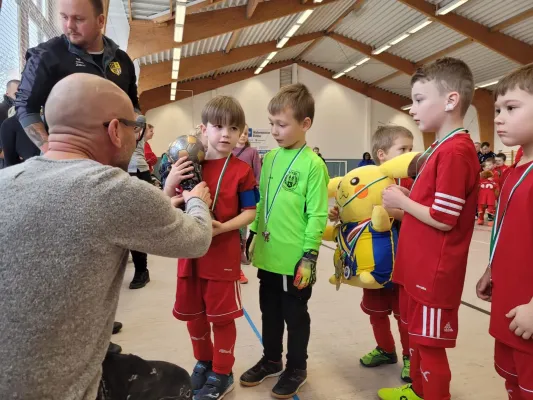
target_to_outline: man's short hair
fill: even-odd
[[[307,87],[300,83],[288,85],[281,88],[274,98],[272,98],[268,106],[268,110],[271,115],[276,115],[288,108],[292,109],[294,117],[298,122],[302,122],[307,117],[313,121],[315,112],[315,104],[314,99]]]
[[[383,125],[385,126],[380,126],[372,136],[371,140],[372,156],[375,162],[379,163],[379,159],[377,155],[378,150],[382,150],[387,153],[393,145],[395,140],[399,137],[404,137],[408,138],[413,139],[413,135],[411,131],[404,127],[395,125]]]
[[[485,147],[489,147],[490,149],[490,145],[491,146],[489,142],[484,142],[481,144],[481,148]]]
[[[16,79],[15,79],[8,81],[6,85],[6,89],[7,91],[12,84],[20,85],[21,81]]]
[[[91,4],[92,5],[95,12],[95,15],[98,16],[104,14],[104,8],[103,1],[101,0],[90,0]]]
[[[504,163],[506,160],[506,155],[503,153],[499,153],[494,157],[503,159]]]
[[[213,125],[231,126],[235,126],[242,132],[245,125],[245,115],[242,107],[236,99],[230,96],[225,96],[219,95],[210,100],[204,107],[202,111],[202,122],[206,127],[209,122]]]
[[[502,79],[498,83],[496,87],[494,92],[495,98],[505,95],[509,91],[517,88],[521,90],[526,91],[528,94],[533,95],[533,63],[521,67],[507,75]]]
[[[461,60],[449,57],[445,57],[436,60],[435,62],[419,67],[411,79],[411,87],[418,81],[424,82],[436,80],[435,81],[441,94],[453,91],[458,92],[460,96],[461,115],[465,115],[472,101],[475,89],[473,75],[467,64]]]

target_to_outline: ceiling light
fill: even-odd
[[[172,74],[172,80],[174,80],[178,79],[178,77],[179,71],[176,70],[175,72],[173,69]]]
[[[177,88],[177,82],[172,82],[171,84],[171,88],[174,92]]]
[[[309,9],[305,11],[304,11],[302,15],[300,17],[295,23],[301,25],[302,24],[307,20],[314,11],[314,9]]]
[[[381,53],[385,51],[391,47],[391,45],[387,44],[384,45],[372,51],[372,54],[375,55],[381,54]]]
[[[320,3],[324,0],[315,0],[312,2],[316,3]]]
[[[175,14],[175,24],[178,25],[183,25],[184,19],[185,21],[186,9],[186,4],[178,1],[176,1]]]
[[[277,51],[274,51],[273,53],[272,51],[266,59],[268,61],[272,60],[276,55],[277,53]]]
[[[481,84],[476,85],[476,88],[482,88],[494,85],[498,83],[499,81],[499,79],[495,79],[493,80],[492,80],[480,83]]]
[[[436,15],[445,15],[455,9],[467,2],[469,0],[455,0],[445,6],[440,8],[436,11]]]
[[[170,101],[175,101],[175,96],[170,95],[172,96],[170,96]]]
[[[345,74],[351,71],[357,67],[356,65],[353,65],[349,67],[342,72]]]
[[[181,57],[181,48],[179,47],[175,48],[174,47],[173,56],[173,60],[179,60]]]
[[[183,27],[181,26],[176,26],[175,28],[174,37],[174,41],[177,42],[182,42],[183,40]]]
[[[357,66],[359,66],[365,63],[371,59],[367,57],[354,64]]]
[[[391,45],[395,45],[402,41],[408,37],[409,37],[409,34],[407,33],[405,33],[390,42],[389,44]]]
[[[344,72],[340,72],[336,74],[333,76],[333,79],[337,79],[346,74]]]
[[[258,74],[263,70],[263,67],[260,67],[256,69],[254,73],[255,74],[257,75]]]
[[[180,66],[180,61],[178,60],[173,60],[172,65],[172,70],[174,71],[178,71]]]
[[[432,20],[428,19],[427,19],[416,25],[411,29],[409,30],[408,31],[409,34],[413,34],[419,31],[433,22]]]
[[[276,47],[279,48],[281,48],[288,42],[289,38],[290,37],[285,37],[281,39],[278,43]]]
[[[260,65],[260,67],[261,69],[267,66],[269,61],[265,59]]]
[[[411,109],[412,108],[412,104],[410,105],[402,106],[401,109],[402,110],[406,111]]]
[[[300,25],[296,24],[294,24],[284,36],[289,38],[293,36],[300,27]]]

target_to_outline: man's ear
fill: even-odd
[[[101,30],[103,30],[105,23],[105,16],[102,14],[97,17],[97,22],[100,29]]]
[[[122,147],[123,143],[120,130],[120,123],[117,119],[113,119],[107,128],[108,135],[113,146],[120,148]]]

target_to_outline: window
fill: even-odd
[[[8,81],[12,79],[20,79],[20,58],[19,31],[19,11],[16,0],[3,0],[0,15],[0,94],[5,93],[5,87]]]

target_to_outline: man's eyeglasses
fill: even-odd
[[[118,121],[124,125],[135,128],[134,129],[134,131],[136,135],[136,141],[139,142],[142,138],[147,126],[147,122],[141,122],[133,121],[121,118],[117,118]],[[111,122],[111,121],[107,122],[104,122],[103,125],[104,127],[108,128]]]

